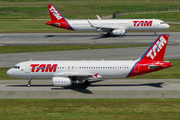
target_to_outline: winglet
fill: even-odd
[[[100,20],[102,19],[97,15],[96,15],[99,21]]]
[[[92,76],[95,78],[102,78],[101,74],[100,76],[99,73],[97,73]]]
[[[90,19],[88,19],[88,23],[89,23],[91,27],[94,27],[92,23],[91,24]]]

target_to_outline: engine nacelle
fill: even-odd
[[[71,86],[72,84],[72,80],[70,78],[66,77],[54,77],[53,76],[52,81],[53,86],[60,87]]]
[[[112,33],[114,35],[124,35],[126,31],[124,30],[126,29],[116,29],[118,30],[113,30]]]

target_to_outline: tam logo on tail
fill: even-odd
[[[60,20],[62,17],[61,16],[56,9],[55,9],[52,5],[50,9],[49,7],[49,11],[53,13],[53,15],[57,18],[55,19]]]
[[[64,18],[64,17],[57,9],[53,4],[48,4],[47,7],[48,5],[48,9],[51,19],[51,21],[45,23],[48,25],[51,25],[52,26],[61,28],[70,30],[74,30],[70,25],[68,22],[69,21]]]
[[[144,54],[141,58],[141,60],[148,60],[159,61],[163,61],[165,53],[166,47],[168,43],[169,34],[168,36],[168,34],[166,35],[160,35],[156,40],[149,48]]]
[[[162,35],[160,38],[161,39],[157,41],[150,50],[147,54],[147,57],[150,57],[153,61],[154,57],[156,57],[158,51],[158,53],[159,53],[163,47],[167,42]]]

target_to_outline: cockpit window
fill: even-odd
[[[20,69],[20,66],[15,66],[12,68],[19,69]]]
[[[160,24],[167,24],[164,22],[160,22]]]

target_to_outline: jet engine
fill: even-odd
[[[60,87],[71,86],[73,83],[71,79],[67,77],[54,77],[53,76],[52,81],[53,86]]]
[[[126,29],[116,29],[118,30],[113,30],[112,33],[114,35],[124,35],[126,31],[124,30]]]

